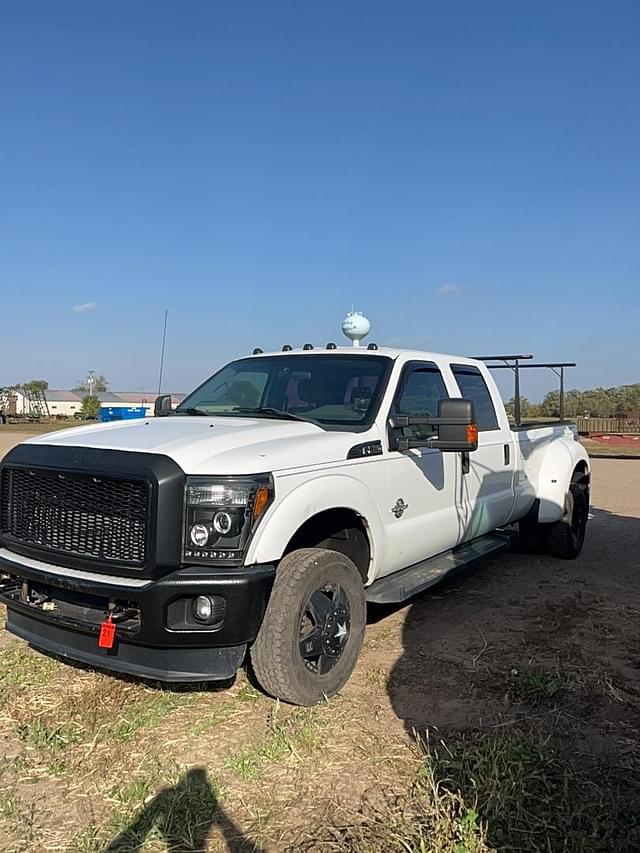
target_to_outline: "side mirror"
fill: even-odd
[[[473,401],[453,398],[440,400],[438,408],[438,419],[439,425],[437,438],[429,445],[445,452],[471,452],[476,450],[478,445],[478,429],[475,418]]]
[[[438,417],[430,417],[392,416],[389,421],[391,432],[391,449],[400,451],[421,447],[438,449],[444,452],[460,452],[467,453],[476,450],[478,445],[478,430],[475,420],[473,402],[465,399],[454,398],[440,400],[438,404]],[[433,426],[438,428],[437,435],[422,439],[396,435],[399,429],[414,426]]]
[[[164,417],[172,414],[173,411],[172,406],[172,400],[171,395],[161,395],[156,398],[154,405],[154,415],[157,417]]]

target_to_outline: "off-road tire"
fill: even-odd
[[[547,546],[548,551],[552,556],[563,559],[575,559],[579,554],[584,543],[589,506],[587,491],[581,484],[574,482],[565,497],[564,513],[562,518],[555,522],[545,525]]]
[[[299,549],[285,556],[278,566],[275,580],[261,628],[251,650],[251,661],[256,678],[263,689],[276,698],[296,705],[311,706],[338,692],[345,684],[353,671],[362,646],[366,621],[366,605],[363,581],[356,567],[350,559],[338,552],[321,549]],[[306,606],[313,593],[326,585],[339,585],[347,598],[350,611],[350,629],[341,654],[331,669],[323,674],[310,671],[300,653],[300,632]]]

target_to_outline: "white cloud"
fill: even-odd
[[[91,312],[96,310],[98,306],[98,302],[88,302],[84,303],[80,303],[73,306],[73,312],[78,313],[84,313]]]
[[[437,288],[437,292],[441,294],[447,295],[457,291],[463,288],[465,286],[459,283],[449,282]]]

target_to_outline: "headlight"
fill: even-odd
[[[250,477],[215,478],[211,477],[191,477],[187,479],[185,499],[185,529],[183,555],[185,560],[216,564],[242,564],[251,535],[272,499],[274,492],[271,475],[257,475]]]

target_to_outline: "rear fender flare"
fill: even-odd
[[[537,497],[539,501],[538,521],[542,523],[549,523],[559,520],[564,514],[565,497],[569,489],[575,469],[580,462],[584,463],[588,473],[590,469],[588,454],[578,441],[562,441],[550,444],[541,466],[537,487]]]

